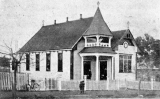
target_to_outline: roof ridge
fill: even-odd
[[[59,25],[64,24],[71,22],[79,21],[91,18],[94,18],[92,17],[88,17],[86,18],[85,18],[73,20],[66,22],[67,21],[64,22],[53,24],[43,26],[41,27],[46,27]]]
[[[123,29],[125,30],[122,30],[110,31],[113,32],[125,31],[129,29]]]

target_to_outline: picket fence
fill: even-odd
[[[2,72],[0,72],[0,90],[12,90],[12,88],[14,80],[14,73]],[[26,84],[28,83],[29,75],[24,73],[17,73],[17,87],[16,85],[17,90],[26,90]]]
[[[139,81],[121,80],[114,80],[109,79],[100,81],[89,80],[85,80],[85,90],[120,90],[121,88],[126,89],[138,89]],[[42,79],[38,79],[34,80],[40,85],[40,91],[55,90],[79,90],[79,88],[80,80],[63,80],[51,78],[44,78]],[[12,85],[14,81],[14,74],[12,73],[6,73],[0,72],[0,90],[12,90]],[[30,74],[21,73],[17,73],[17,87],[16,85],[17,90],[26,90],[26,84],[30,83],[31,79],[29,75]],[[158,82],[151,80],[153,81],[141,81],[141,90],[160,90],[160,82]]]
[[[138,89],[139,85],[139,81],[122,80],[112,80],[108,79],[107,81],[100,81],[86,80],[85,83],[85,90],[113,90],[128,89]],[[60,81],[58,82],[62,82],[58,84],[59,88],[58,86],[58,90],[79,90],[79,85],[80,81],[71,80],[69,81]],[[154,81],[141,81],[141,82],[140,86],[141,90],[160,90],[160,82]]]

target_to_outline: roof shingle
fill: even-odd
[[[71,49],[72,47],[75,43],[82,35],[87,29],[89,26],[93,18],[94,17],[89,17],[91,18],[86,18],[79,20],[71,21],[64,23],[54,25],[44,26],[24,45],[20,50],[19,52],[23,52],[38,51],[52,50],[67,49]]]
[[[99,7],[98,7],[96,12],[91,23],[90,27],[88,29],[83,35],[98,35],[96,34],[100,35],[103,35],[112,36],[112,34],[109,28],[105,22],[100,11]]]

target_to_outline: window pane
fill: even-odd
[[[131,59],[133,57],[129,55],[128,58],[129,59]]]
[[[128,71],[127,64],[128,66],[127,60],[124,60],[124,72],[126,73]]]
[[[47,53],[46,56],[46,71],[50,71],[50,53]]]
[[[120,73],[123,72],[123,60],[120,60],[119,63],[119,71]]]
[[[96,37],[87,37],[87,42],[89,43],[93,43],[97,42],[97,41]]]
[[[131,72],[131,60],[128,60],[128,72]]]
[[[30,70],[30,58],[29,54],[26,54],[26,70]]]
[[[100,42],[105,43],[109,43],[109,38],[107,37],[101,37],[99,38]]]
[[[124,55],[124,59],[128,59],[128,56],[126,55]]]
[[[62,72],[63,70],[63,58],[62,53],[58,53],[58,72]]]
[[[40,58],[39,54],[36,54],[36,71],[39,71],[40,69]]]
[[[121,56],[120,54],[119,59],[122,60],[123,58],[122,54]]]

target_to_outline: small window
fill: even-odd
[[[29,71],[30,69],[30,55],[28,54],[26,54],[26,70]]]
[[[131,64],[132,56],[130,55],[120,55],[119,58],[119,72],[122,73],[130,73],[131,71]]]
[[[36,71],[39,71],[40,69],[40,55],[38,54],[36,54]]]
[[[62,72],[63,70],[63,54],[62,53],[58,53],[58,72]]]
[[[130,38],[130,34],[127,34],[127,38]]]
[[[101,43],[109,43],[109,38],[107,37],[100,37],[99,39]]]
[[[50,71],[50,59],[51,61],[50,53],[47,53],[46,56],[46,71]]]
[[[97,41],[96,37],[87,37],[87,43],[96,43]]]

